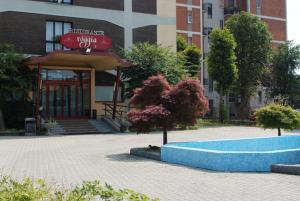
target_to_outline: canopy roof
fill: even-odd
[[[81,67],[85,68],[91,67],[97,70],[111,70],[117,67],[126,68],[132,66],[132,63],[126,60],[122,59],[116,54],[113,52],[96,52],[86,53],[82,51],[78,50],[67,51],[65,50],[60,50],[49,53],[44,56],[36,56],[30,57],[24,60],[24,64],[32,68],[36,68],[39,63],[43,67]]]

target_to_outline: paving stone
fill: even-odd
[[[158,197],[165,201],[299,201],[300,195],[300,176],[269,173],[230,173],[216,172],[192,168],[155,161],[129,155],[130,148],[137,147],[145,147],[149,145],[162,145],[162,133],[155,133],[146,135],[124,134],[61,136],[33,137],[0,137],[0,175],[11,175],[19,180],[25,176],[36,178],[44,178],[47,182],[56,184],[65,187],[73,186],[85,180],[99,180],[110,184],[117,188],[130,188],[153,197]],[[192,131],[178,131],[169,133],[169,142],[220,139],[228,139],[272,136],[276,136],[276,131],[242,127],[225,127],[221,128],[209,128]]]

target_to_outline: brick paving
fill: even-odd
[[[140,147],[150,145],[161,145],[162,135],[158,133],[144,135],[129,134],[109,135],[52,136],[46,137],[0,137],[0,175],[11,175],[16,178],[20,179],[25,176],[36,178],[43,178],[50,183],[55,183],[65,187],[78,184],[85,180],[99,180],[110,184],[117,188],[130,188],[153,197],[158,197],[164,201],[300,201],[300,177],[296,176],[267,173],[221,173],[191,168],[154,161],[128,155],[130,147]],[[224,127],[222,128],[207,128],[194,131],[182,131],[170,132],[169,137],[170,142],[175,141],[183,141],[217,139],[243,138],[252,137],[275,136],[276,131],[242,127]]]

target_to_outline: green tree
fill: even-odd
[[[228,92],[233,83],[237,78],[238,71],[235,63],[236,61],[235,50],[236,44],[233,36],[227,28],[223,30],[218,28],[214,29],[210,35],[210,53],[207,60],[208,66],[208,71],[210,76],[213,80],[217,82],[217,90],[219,94],[220,98],[219,107],[219,119],[222,123],[224,119],[223,108],[224,108],[223,103],[223,98],[224,94]]]
[[[239,97],[239,102],[237,105],[238,109],[237,116],[242,119],[248,118],[249,114],[249,102],[250,98],[254,93],[260,83],[261,78],[265,69],[266,64],[268,63],[270,52],[270,48],[271,36],[265,23],[258,18],[250,14],[245,12],[241,12],[240,14],[236,14],[229,18],[227,22],[226,21],[226,26],[234,36],[237,46],[235,52],[236,52],[238,73],[238,78],[234,85],[234,90]]]
[[[185,68],[188,74],[192,77],[197,76],[199,72],[200,68],[201,50],[197,46],[193,44],[194,45],[189,46],[182,52],[184,57],[185,57],[186,62],[185,63]]]
[[[4,123],[3,108],[6,102],[17,100],[24,100],[28,98],[28,93],[31,87],[32,79],[32,74],[29,69],[22,64],[23,56],[20,54],[16,53],[14,47],[10,45],[6,44],[2,44],[0,47],[0,95],[1,93],[0,100],[0,130],[4,129],[5,127]],[[17,115],[16,113],[11,115]]]
[[[163,47],[160,45],[145,43],[137,43],[128,50],[124,50],[124,57],[134,63],[134,67],[127,69],[122,72],[122,79],[126,82],[126,86],[125,93],[126,97],[131,97],[133,94],[133,90],[142,86],[144,81],[149,77],[158,73],[160,73],[165,76],[168,81],[172,84],[176,84],[183,78],[185,74],[184,65],[184,61],[168,48]]]
[[[299,68],[300,64],[300,45],[295,45],[291,42],[280,45],[275,51],[273,55],[272,61],[271,72],[271,88],[270,86],[271,92],[271,96],[274,97],[279,96],[284,99],[285,103],[292,104],[296,96],[300,95],[299,84],[299,77],[296,72]]]
[[[281,136],[281,129],[291,130],[296,129],[300,127],[300,114],[289,106],[285,106],[277,104],[271,104],[269,105],[264,107],[257,110],[255,114],[257,123],[264,128],[277,129],[278,129],[278,136]]]
[[[184,60],[185,63],[184,64],[185,70],[189,76],[194,77],[198,75],[200,68],[201,51],[200,48],[193,44],[192,45],[188,45],[185,38],[180,35],[177,35],[177,55],[179,59]]]
[[[177,43],[177,52],[181,52],[185,50],[188,46],[186,39],[182,36],[181,35],[177,35],[176,41]]]

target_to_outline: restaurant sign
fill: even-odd
[[[61,36],[60,41],[61,44],[68,48],[79,49],[85,49],[104,50],[112,48],[112,40],[108,37],[103,34],[103,32],[99,31],[94,31],[78,29],[75,30],[71,29],[70,32]]]

